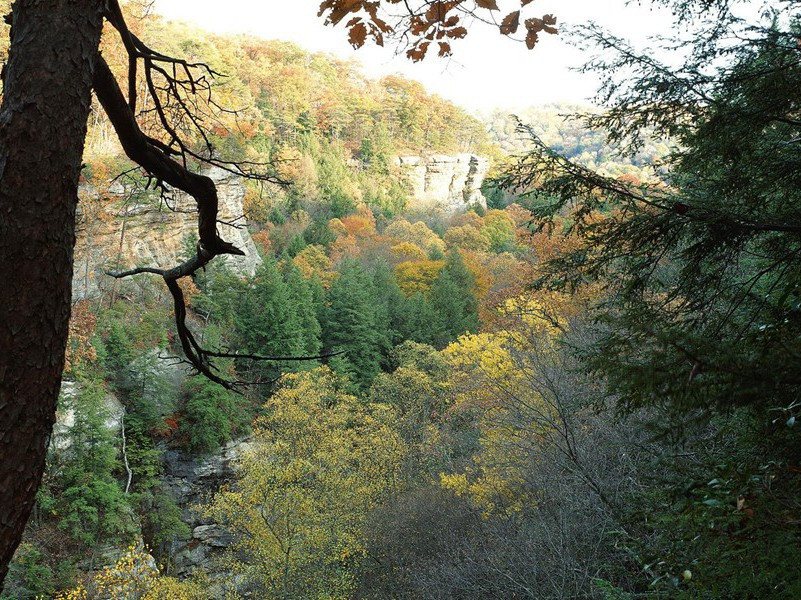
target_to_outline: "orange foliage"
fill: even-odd
[[[251,234],[251,237],[263,255],[268,255],[271,253],[272,243],[269,229],[265,229]]]
[[[185,302],[187,306],[192,306],[192,301],[196,296],[200,294],[200,291],[192,279],[188,277],[184,277],[178,280],[178,284],[183,293]]]
[[[487,268],[485,268],[481,262],[481,256],[473,252],[462,252],[462,257],[466,267],[473,275],[475,283],[474,293],[479,300],[485,297],[491,288],[493,283],[493,279],[492,275]]]
[[[521,227],[526,228],[534,217],[532,212],[518,204],[512,204],[506,207],[505,211],[514,221],[517,227]]]
[[[452,216],[450,220],[450,227],[456,227],[471,226],[480,229],[483,224],[482,218],[476,213],[472,211],[468,211],[463,213],[457,213]]]
[[[375,218],[370,208],[364,205],[359,206],[357,214],[349,215],[341,218],[340,221],[344,228],[346,235],[361,237],[369,237],[376,234],[376,226]]]

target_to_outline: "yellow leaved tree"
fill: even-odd
[[[208,597],[205,587],[198,583],[162,576],[159,571],[152,556],[143,547],[134,545],[126,549],[115,563],[102,569],[88,582],[57,595],[54,600],[103,600],[111,598],[115,600],[203,600]]]
[[[261,598],[348,598],[355,588],[358,570],[366,555],[363,533],[367,514],[396,486],[403,455],[403,444],[390,426],[391,409],[378,405],[368,406],[342,391],[342,383],[330,369],[323,367],[310,372],[283,376],[280,388],[265,405],[266,414],[255,422],[253,447],[242,460],[236,482],[219,492],[205,511],[207,516],[224,524],[236,536],[228,559],[229,567],[249,593]]]
[[[505,326],[494,331],[464,335],[445,349],[443,354],[450,369],[448,388],[455,410],[473,411],[479,422],[480,446],[468,467],[461,472],[441,475],[442,485],[460,495],[468,497],[486,514],[511,513],[536,504],[536,492],[527,480],[541,448],[569,441],[561,383],[564,365],[558,342],[567,325],[565,315],[569,313],[557,298],[527,296],[507,300],[497,309]]]

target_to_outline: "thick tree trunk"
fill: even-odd
[[[70,307],[77,188],[90,104],[92,80],[102,26],[103,0],[17,0],[13,9],[10,56],[5,72],[3,104],[0,108],[0,590],[10,560],[21,539],[43,473],[46,451],[54,419],[64,360]]]

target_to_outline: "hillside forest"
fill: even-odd
[[[586,69],[604,75],[594,105],[551,105],[473,115],[399,74],[371,80],[355,62],[245,35],[218,35],[159,17],[138,1],[124,5],[131,27],[151,48],[211,66],[213,99],[198,96],[193,107],[209,139],[193,139],[232,165],[269,170],[270,178],[235,178],[241,214],[225,224],[252,241],[253,256],[215,261],[182,282],[189,328],[204,346],[219,350],[213,369],[230,387],[196,374],[182,357],[172,300],[161,279],[145,274],[118,280],[107,273],[147,265],[147,255],[122,250],[125,231],[144,219],[153,226],[131,246],[152,250],[183,217],[171,191],[157,185],[126,158],[101,107],[92,105],[81,179],[76,273],[66,368],[43,486],[0,598],[17,599],[539,599],[786,599],[801,598],[801,438],[799,434],[799,180],[799,23],[796,2],[769,2],[765,13],[746,21],[722,3],[686,1],[673,7],[685,34],[662,42],[682,48],[678,64],[665,65],[591,23],[572,32],[589,54]],[[460,204],[418,201],[400,157],[469,157],[485,159],[490,170]],[[118,39],[105,35],[102,54],[114,71],[123,74],[128,60]],[[189,231],[178,240],[176,261],[194,253],[198,238]]]

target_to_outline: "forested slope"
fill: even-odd
[[[138,238],[169,239],[166,261],[193,253],[197,239],[187,228],[168,230],[176,204],[123,157],[99,108],[91,120],[83,174],[80,244],[106,256],[81,272],[84,292],[74,302],[64,388],[44,486],[2,598],[358,598],[707,599],[800,597],[798,383],[794,373],[798,335],[797,220],[797,104],[790,98],[798,79],[796,25],[789,36],[761,29],[760,44],[721,51],[731,70],[675,91],[656,75],[623,91],[657,90],[643,99],[622,98],[583,123],[558,116],[587,109],[573,106],[534,107],[517,113],[528,129],[502,111],[479,120],[400,76],[369,81],[356,65],[280,42],[213,34],[139,13],[129,5],[138,35],[164,49],[215,69],[214,102],[197,99],[207,137],[196,136],[197,151],[284,179],[287,185],[242,179],[229,184],[244,212],[225,223],[255,245],[245,269],[216,261],[182,284],[190,329],[203,346],[219,350],[214,372],[236,384],[233,391],[190,372],[176,340],[172,300],[158,278],[104,279],[103,271],[155,259],[136,252]],[[481,155],[493,160],[493,177],[483,188],[489,206],[417,206],[395,157],[461,154]],[[128,229],[132,251],[120,251],[128,217],[135,213],[153,218]],[[107,41],[104,53],[117,71],[124,72],[120,50]],[[706,85],[715,101],[703,108],[691,94]],[[700,77],[703,54],[689,74]],[[668,106],[653,101],[675,92]]]

